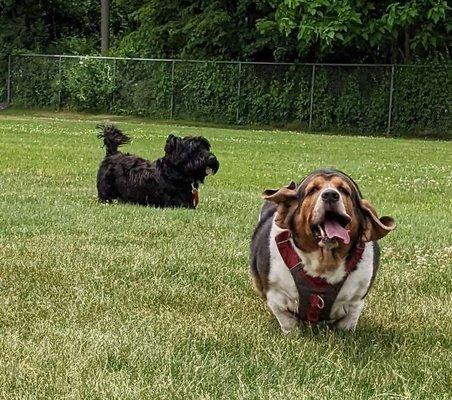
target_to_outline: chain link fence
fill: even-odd
[[[440,132],[448,134],[452,131],[451,116],[451,67],[447,65],[433,65],[311,64],[233,62],[216,62],[100,57],[37,55],[15,55],[0,59],[0,68],[7,71],[5,88],[0,93],[0,100],[23,107],[62,108],[143,116],[155,118],[247,125],[269,125],[319,131],[408,134],[413,133],[434,134]]]

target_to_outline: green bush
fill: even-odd
[[[199,63],[183,62],[175,64],[174,87],[174,116],[181,119],[228,123],[236,123],[236,118],[237,100],[238,68],[236,64]]]
[[[65,106],[70,109],[78,110],[109,111],[112,100],[112,96],[115,90],[114,73],[112,62],[96,59],[67,59],[62,62],[61,99],[61,106]]]
[[[452,129],[451,101],[452,85],[451,73],[452,69],[444,66],[425,66],[416,68],[404,67],[397,67],[395,70],[395,79],[393,107],[393,120],[395,133],[403,135],[403,132],[415,130],[424,134],[432,134],[443,131],[451,133]]]
[[[116,113],[161,118],[169,118],[171,105],[171,63],[158,62],[117,60],[115,63],[115,90],[113,94],[113,102],[111,111]]]
[[[62,59],[61,68],[56,58],[13,57],[13,102],[24,106],[61,107],[77,110],[108,111],[115,113],[210,122],[271,125],[307,128],[310,120],[312,65],[278,65],[199,62],[124,60],[106,60],[83,58]],[[318,65],[315,69],[312,129],[322,131],[342,131],[373,134],[387,132],[391,73],[391,67],[345,67]],[[395,67],[391,133],[398,135],[408,135],[413,133],[450,135],[452,129],[450,106],[451,91],[450,66],[399,66]]]
[[[245,64],[243,68],[241,90],[240,113],[241,117],[240,122],[248,124],[274,124],[278,125],[287,124],[303,127],[307,125],[309,121],[310,93],[311,67],[301,66],[279,66],[260,64]]]
[[[57,108],[59,104],[59,72],[58,59],[53,58],[41,57],[32,58],[28,57],[12,57],[11,66],[11,90],[12,102],[16,105],[27,107],[34,107]]]
[[[368,133],[386,132],[387,126],[389,103],[390,70],[379,67],[327,67],[316,67],[314,99],[313,125],[316,130],[346,130],[351,132]]]

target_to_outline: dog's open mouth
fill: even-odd
[[[349,231],[345,227],[350,223],[351,219],[348,215],[344,214],[339,214],[335,212],[330,211],[326,211],[322,222],[313,225],[311,228],[315,238],[320,240],[321,242],[326,243],[337,242],[337,240],[341,240],[344,244],[348,244],[350,241]]]

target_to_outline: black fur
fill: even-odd
[[[169,134],[164,148],[165,152],[164,156],[152,162],[136,156],[122,153],[118,151],[118,147],[130,142],[130,138],[125,135],[115,126],[111,124],[97,126],[102,130],[98,135],[106,148],[106,155],[100,165],[97,176],[97,185],[99,201],[108,203],[116,199],[121,201],[159,207],[179,207],[194,208],[192,190],[205,181],[207,167],[215,173],[219,170],[219,163],[214,154],[210,152],[210,145],[206,138],[200,137],[177,137]]]

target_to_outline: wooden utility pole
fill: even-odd
[[[108,56],[109,44],[109,0],[101,0],[101,56]]]

